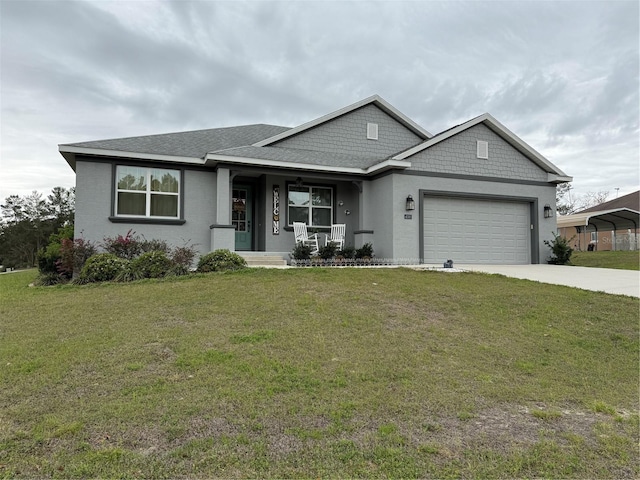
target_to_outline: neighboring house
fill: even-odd
[[[555,208],[556,185],[572,179],[487,113],[434,136],[376,95],[294,128],[262,124],[59,145],[59,150],[76,173],[76,235],[96,242],[132,229],[148,239],[161,238],[174,245],[192,242],[203,252],[218,249],[279,253],[286,259],[294,246],[292,221],[302,221],[323,234],[334,222],[347,224],[346,244],[359,247],[368,242],[373,244],[375,256],[397,263],[478,263],[526,264],[545,262],[550,253],[544,243],[556,229]]]
[[[557,220],[558,234],[567,239],[572,239],[571,244],[575,250],[583,251],[590,250],[608,251],[613,250],[639,250],[638,235],[640,231],[640,190],[632,193],[570,215],[559,216]]]

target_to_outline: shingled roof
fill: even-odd
[[[627,208],[636,211],[640,211],[640,190],[635,192],[634,192],[612,200],[600,204],[575,213],[586,213],[600,211],[605,211],[623,208]]]
[[[263,124],[250,125],[162,134],[82,142],[60,145],[60,150],[71,166],[75,166],[75,153],[112,154],[134,154],[142,156],[159,156],[161,160],[197,159],[207,163],[223,157],[234,163],[243,159],[264,160],[264,166],[287,163],[300,166],[305,165],[322,169],[330,167],[338,169],[359,169],[366,170],[388,159],[375,157],[333,152],[325,152],[279,147],[257,147],[252,144],[287,131],[288,127]],[[399,166],[403,162],[396,162]]]
[[[210,152],[214,155],[222,155],[230,157],[236,157],[258,159],[266,160],[266,164],[272,161],[303,164],[318,166],[343,167],[348,167],[365,169],[379,163],[383,158],[364,157],[351,154],[345,154],[333,152],[322,152],[298,149],[278,147],[266,147],[245,146],[223,151]]]
[[[59,151],[75,171],[76,155],[118,158],[133,158],[151,161],[214,166],[220,163],[333,172],[338,173],[371,175],[391,168],[402,169],[411,167],[410,156],[480,122],[485,123],[549,174],[549,182],[571,181],[569,177],[532,148],[523,142],[487,113],[465,123],[447,130],[435,137],[378,96],[375,95],[294,128],[264,124],[259,124],[103,140],[64,144],[59,146]],[[387,151],[383,154],[374,149],[368,152],[345,153],[310,150],[277,145],[280,141],[305,132],[368,105],[374,105],[424,141],[417,145],[391,155]]]
[[[74,143],[61,145],[61,147],[78,147],[92,149],[185,157],[202,158],[208,153],[248,145],[289,130],[289,127],[264,124],[251,125],[171,133]]]

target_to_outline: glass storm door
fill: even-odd
[[[250,187],[240,186],[232,188],[232,221],[235,231],[235,250],[252,250],[252,230],[251,226],[252,214],[252,197]]]

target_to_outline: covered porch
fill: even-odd
[[[227,167],[219,166],[216,170],[215,203],[215,221],[210,225],[211,237],[210,250],[225,248],[249,256],[280,256],[287,261],[295,245],[292,223],[301,221],[307,224],[310,231],[318,234],[322,242],[330,232],[331,224],[346,224],[345,245],[357,248],[372,240],[373,232],[364,222],[366,206],[367,183],[354,175],[338,175],[319,172]]]

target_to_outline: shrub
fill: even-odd
[[[93,243],[82,238],[73,240],[69,239],[63,239],[60,248],[60,257],[57,263],[57,272],[67,278],[72,278],[74,274],[78,274],[82,269],[88,259],[97,253],[97,249]]]
[[[338,248],[336,244],[330,242],[328,245],[320,247],[319,250],[318,255],[324,260],[328,260],[333,258],[336,254]]]
[[[38,251],[37,258],[38,269],[41,274],[51,273],[52,274],[63,273],[58,271],[58,263],[61,257],[61,244],[66,240],[72,240],[74,232],[72,224],[58,229],[56,233],[51,234],[48,239],[49,243],[46,247]]]
[[[92,256],[88,259],[83,268],[80,275],[80,279],[81,283],[94,282],[109,281],[113,280],[127,268],[129,262],[111,253],[101,253]]]
[[[197,253],[194,245],[183,245],[185,246],[175,248],[171,253],[171,259],[174,265],[171,273],[178,275],[184,275],[189,273]]]
[[[129,282],[139,280],[145,278],[140,271],[132,268],[131,262],[127,262],[124,269],[114,278],[115,281],[120,282]]]
[[[310,260],[311,256],[312,247],[308,245],[305,245],[301,243],[296,243],[292,251],[291,256],[296,260]]]
[[[238,270],[246,267],[246,261],[241,256],[226,249],[219,249],[204,255],[199,259],[197,271],[203,273],[217,271]]]
[[[373,247],[371,243],[365,243],[363,246],[355,250],[355,258],[358,259],[372,258],[373,256]]]
[[[353,259],[355,255],[355,248],[352,246],[345,246],[342,250],[337,253],[337,255],[342,257],[346,259]]]
[[[131,260],[142,253],[142,243],[137,235],[136,236],[134,231],[129,230],[125,236],[119,235],[116,237],[104,237],[102,245],[105,251],[124,259]]]
[[[128,269],[134,272],[142,278],[158,278],[166,276],[173,266],[173,262],[168,257],[164,251],[149,251],[132,260]]]
[[[159,251],[163,252],[168,255],[171,250],[169,246],[166,241],[157,239],[148,240],[144,239],[140,244],[140,251],[143,252]]]
[[[57,264],[60,259],[60,243],[52,242],[45,248],[39,250],[37,256],[38,271],[42,274],[58,274]]]
[[[34,284],[40,286],[50,286],[68,282],[69,279],[57,273],[53,272],[41,272],[35,280]]]
[[[570,244],[574,237],[568,240],[563,237],[553,232],[554,238],[552,241],[545,240],[544,244],[551,248],[552,254],[549,260],[549,263],[561,265],[568,264],[573,251]]]

